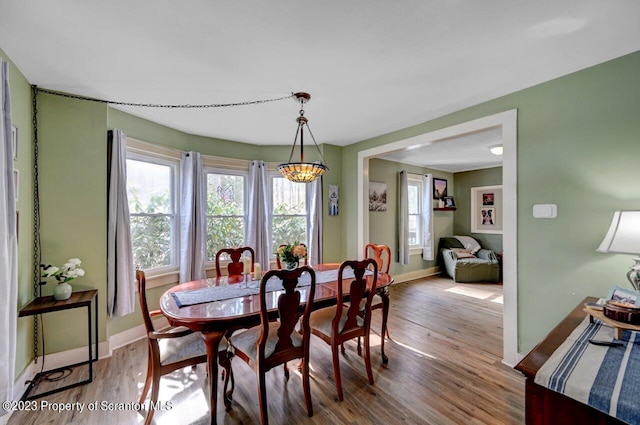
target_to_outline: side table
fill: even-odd
[[[98,359],[98,292],[95,288],[91,290],[73,292],[69,299],[61,301],[56,300],[51,296],[39,297],[35,299],[19,311],[18,317],[32,316],[52,312],[85,307],[87,308],[88,338],[88,360],[86,361],[36,374],[21,399],[22,400],[29,400],[42,397],[75,387],[93,382],[93,362]],[[28,395],[38,384],[44,373],[49,373],[88,364],[89,370],[89,375],[88,379],[77,382],[42,393],[31,396]],[[91,305],[94,304],[94,314],[92,317]]]

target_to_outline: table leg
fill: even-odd
[[[210,424],[216,424],[217,416],[217,392],[218,370],[218,354],[219,344],[224,335],[224,332],[203,332],[202,337],[206,346],[207,354],[207,363],[208,377],[210,386],[209,390],[210,406]]]
[[[381,356],[384,365],[388,364],[388,358],[384,351],[384,347],[387,331],[387,320],[389,311],[390,303],[389,295],[387,290],[383,291],[380,291],[379,294],[382,300],[383,304],[381,336]]]

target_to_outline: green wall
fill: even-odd
[[[392,254],[390,273],[396,275],[436,267],[436,260],[430,261],[423,260],[421,252],[410,255],[410,261],[409,265],[403,265],[398,262],[398,233],[397,229],[398,213],[398,173],[403,170],[417,174],[423,174],[432,173],[436,178],[448,179],[448,191],[455,187],[454,174],[381,159],[371,159],[369,163],[369,181],[387,183],[387,212],[367,212],[369,216],[369,241],[379,244],[384,244],[390,247]],[[439,238],[453,234],[454,220],[452,212],[448,211],[434,211],[434,249],[436,249]]]
[[[364,141],[344,148],[343,165],[343,184],[350,193],[356,193],[357,155],[359,151],[512,109],[518,109],[517,185],[518,197],[517,217],[518,261],[518,310],[519,352],[525,353],[541,340],[561,319],[587,295],[606,296],[610,287],[617,284],[627,286],[625,274],[632,261],[631,256],[602,254],[594,252],[608,228],[614,209],[640,209],[640,192],[637,186],[637,160],[640,152],[640,52],[632,54],[409,128]],[[357,252],[357,207],[353,198],[346,203],[347,217],[345,240],[347,256]],[[533,219],[532,206],[538,203],[554,203],[558,205],[558,217],[554,219]]]
[[[453,192],[457,209],[454,213],[454,235],[470,235],[479,241],[483,247],[498,252],[502,252],[502,234],[471,233],[471,188],[485,186],[502,185],[502,166],[492,168],[456,173],[454,175],[455,188]]]
[[[23,307],[31,301],[34,293],[33,284],[34,269],[33,262],[33,180],[32,115],[31,87],[29,83],[4,52],[0,48],[0,57],[10,64],[9,71],[13,125],[18,128],[18,157],[13,166],[19,173],[19,181],[17,210],[19,214],[18,243],[18,296],[17,305],[19,309]],[[20,373],[33,357],[33,318],[21,318],[17,320],[16,351],[16,374]]]

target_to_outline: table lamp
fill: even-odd
[[[615,211],[610,227],[604,239],[596,251],[598,252],[611,253],[640,254],[640,211],[636,210],[629,210],[625,211]],[[634,258],[635,263],[626,274],[635,291],[640,291],[640,258]]]

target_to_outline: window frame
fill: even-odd
[[[204,170],[208,182],[208,174],[217,174],[237,176],[241,176],[244,178],[243,195],[243,212],[244,210],[243,219],[244,223],[243,246],[246,246],[246,231],[248,211],[248,188],[247,188],[249,176],[249,170],[235,169],[210,166],[205,165]],[[215,267],[215,258],[210,261],[206,261],[205,268],[210,269]],[[235,216],[211,216],[207,213],[206,218],[208,222],[209,217],[237,217]],[[208,198],[208,191],[207,196]]]
[[[169,157],[149,151],[145,151],[127,146],[127,152],[126,159],[131,160],[165,166],[169,167],[171,171],[171,183],[170,190],[172,214],[155,214],[135,213],[129,212],[130,218],[136,216],[172,216],[170,236],[170,265],[149,269],[145,269],[145,274],[150,277],[158,276],[172,273],[179,272],[180,266],[180,185],[181,159]]]

